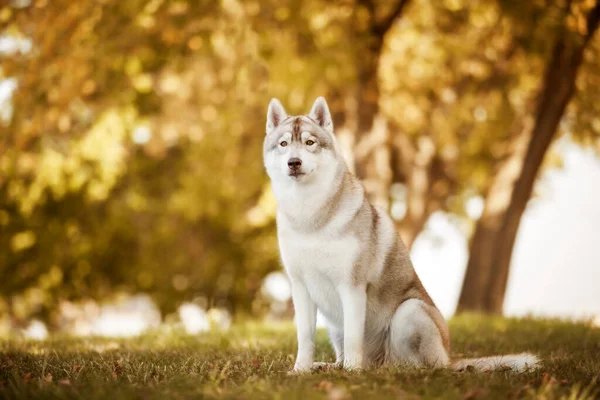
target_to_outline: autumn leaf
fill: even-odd
[[[121,374],[122,370],[122,365],[123,361],[124,360],[120,359],[116,361],[115,361],[113,365],[113,369],[112,376],[113,379],[117,379],[120,374]]]
[[[466,400],[472,400],[478,398],[485,398],[488,392],[487,390],[480,388],[473,388],[466,393],[463,398]]]
[[[335,385],[331,382],[326,380],[322,380],[316,385],[316,389],[318,390],[327,392],[331,390],[334,386]]]

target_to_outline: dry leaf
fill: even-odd
[[[328,399],[333,400],[342,400],[349,399],[350,397],[348,393],[344,388],[339,387],[335,387],[330,390],[328,395]]]
[[[122,365],[123,361],[124,360],[120,359],[116,361],[115,361],[113,365],[113,370],[112,375],[113,379],[117,379],[118,375],[122,372]]]
[[[316,387],[318,390],[325,391],[330,391],[334,386],[335,385],[331,382],[326,380],[323,380],[317,384]]]
[[[480,388],[473,388],[467,392],[464,396],[463,398],[466,400],[470,400],[478,398],[485,398],[487,394],[487,390]]]

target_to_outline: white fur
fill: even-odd
[[[416,366],[445,367],[450,365],[448,354],[443,344],[442,331],[446,329],[443,319],[435,307],[415,298],[407,299],[396,308],[378,302],[377,296],[367,296],[367,284],[378,282],[382,276],[385,257],[398,240],[393,221],[383,210],[376,210],[379,222],[376,229],[377,241],[359,240],[356,232],[347,232],[346,228],[364,205],[365,191],[355,178],[342,182],[348,171],[334,136],[332,149],[317,151],[303,143],[312,136],[310,132],[301,132],[301,144],[265,148],[265,167],[271,179],[273,190],[278,203],[277,226],[281,258],[292,285],[292,295],[296,316],[298,351],[294,371],[305,371],[313,368],[317,308],[325,316],[338,363],[349,369],[361,368],[375,354],[385,348],[385,362],[412,364]],[[535,364],[538,360],[533,356],[524,354],[458,361],[451,366],[457,370],[472,364],[478,370],[501,364],[521,369]],[[272,100],[267,117],[267,135],[274,133],[273,138],[291,143],[292,133],[277,129],[287,115],[279,102]],[[333,133],[333,125],[325,99],[319,98],[314,104],[309,121],[318,121],[314,128]],[[316,227],[320,211],[327,210],[331,200],[343,187],[343,196],[335,202],[335,212],[323,226]],[[358,259],[366,254],[370,256],[363,284],[353,278]],[[290,176],[287,162],[290,157],[301,157],[304,175],[297,177]],[[409,263],[399,268],[413,268]]]
[[[397,310],[392,320],[391,330],[391,344],[394,357],[391,361],[398,363],[406,363],[415,366],[422,366],[443,367],[449,365],[449,358],[441,342],[438,338],[439,334],[438,328],[423,308],[425,306],[422,301],[415,299],[411,299],[404,302]],[[420,334],[422,337],[418,352],[410,346],[411,337],[416,334]]]
[[[326,228],[316,232],[304,233],[302,226],[310,228],[312,219],[336,189],[334,181],[345,166],[341,165],[334,152],[324,152],[317,156],[305,150],[292,149],[288,147],[268,153],[265,159],[265,165],[271,179],[274,192],[278,202],[278,234],[281,257],[292,283],[292,291],[298,329],[298,355],[294,370],[309,370],[313,364],[316,305],[327,319],[332,327],[343,333],[344,355],[343,365],[347,368],[360,368],[363,363],[363,344],[366,307],[366,293],[364,287],[357,288],[351,282],[352,268],[359,256],[360,246],[351,235],[339,236],[338,229],[354,216],[354,211],[362,204],[364,193],[357,187],[358,196],[346,199],[340,215]],[[299,181],[288,176],[287,162],[288,157],[301,157],[307,175]],[[327,109],[324,124],[327,129],[332,129],[332,123]],[[288,141],[290,134],[285,133],[281,138]],[[318,169],[318,178],[312,173]]]
[[[467,369],[471,366],[478,371],[489,371],[501,369],[504,367],[508,367],[515,372],[522,372],[529,369],[538,369],[540,365],[540,359],[533,354],[525,353],[520,354],[515,354],[466,359],[457,360],[452,363],[452,369],[458,370]]]
[[[299,342],[298,357],[294,370],[305,370],[312,367],[312,348],[307,337],[299,332],[313,332],[316,321],[313,317],[312,309],[316,315],[315,303],[331,326],[344,333],[344,364],[347,368],[362,366],[362,339],[365,319],[366,293],[353,287],[351,277],[353,262],[358,258],[359,246],[352,237],[337,237],[335,225],[319,233],[303,233],[289,227],[285,222],[285,217],[278,215],[278,233],[282,261],[292,282],[294,306],[296,310],[296,319],[299,329],[298,338]],[[315,199],[319,199],[324,189],[316,185],[307,190],[310,193],[298,193],[302,190],[287,188],[283,193],[287,201],[283,203],[299,210],[305,210],[305,214],[310,215]],[[302,296],[305,292],[310,296]],[[309,308],[311,313],[305,312]]]

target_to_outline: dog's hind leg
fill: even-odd
[[[409,299],[400,305],[392,318],[389,335],[389,343],[388,362],[392,364],[408,364],[420,367],[444,367],[449,364],[449,360],[447,348],[448,336],[443,318],[437,309],[417,299]]]

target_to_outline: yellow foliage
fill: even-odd
[[[275,217],[277,204],[271,188],[268,183],[263,190],[257,205],[249,210],[246,215],[246,218],[251,227],[262,227],[273,221]]]
[[[34,245],[36,241],[36,237],[34,231],[25,231],[16,234],[12,236],[11,243],[11,248],[13,252],[17,252],[22,251]]]
[[[412,0],[381,38],[378,28],[400,2],[230,0],[212,1],[118,0],[86,1],[35,2],[35,8],[0,7],[1,32],[26,50],[2,55],[0,85],[7,77],[19,83],[9,100],[13,113],[0,122],[0,208],[1,244],[13,252],[0,259],[0,271],[22,271],[9,290],[14,290],[17,313],[29,313],[41,295],[26,291],[32,275],[46,296],[88,294],[105,294],[117,285],[156,292],[163,306],[195,293],[247,305],[265,273],[278,267],[274,222],[276,207],[261,160],[266,105],[271,97],[279,97],[291,114],[304,113],[317,95],[326,95],[345,146],[362,143],[358,118],[364,111],[359,100],[367,100],[391,125],[384,145],[397,151],[389,161],[395,183],[407,184],[414,163],[432,154],[440,165],[428,189],[439,197],[435,207],[460,212],[466,198],[485,193],[498,162],[506,157],[514,123],[528,118],[550,50],[549,41],[556,33],[556,9],[543,2],[519,2],[447,0]],[[566,119],[572,134],[596,138],[600,134],[597,55],[600,48],[597,37],[590,44],[578,83],[578,94]],[[574,1],[568,25],[581,35],[593,0]]]

